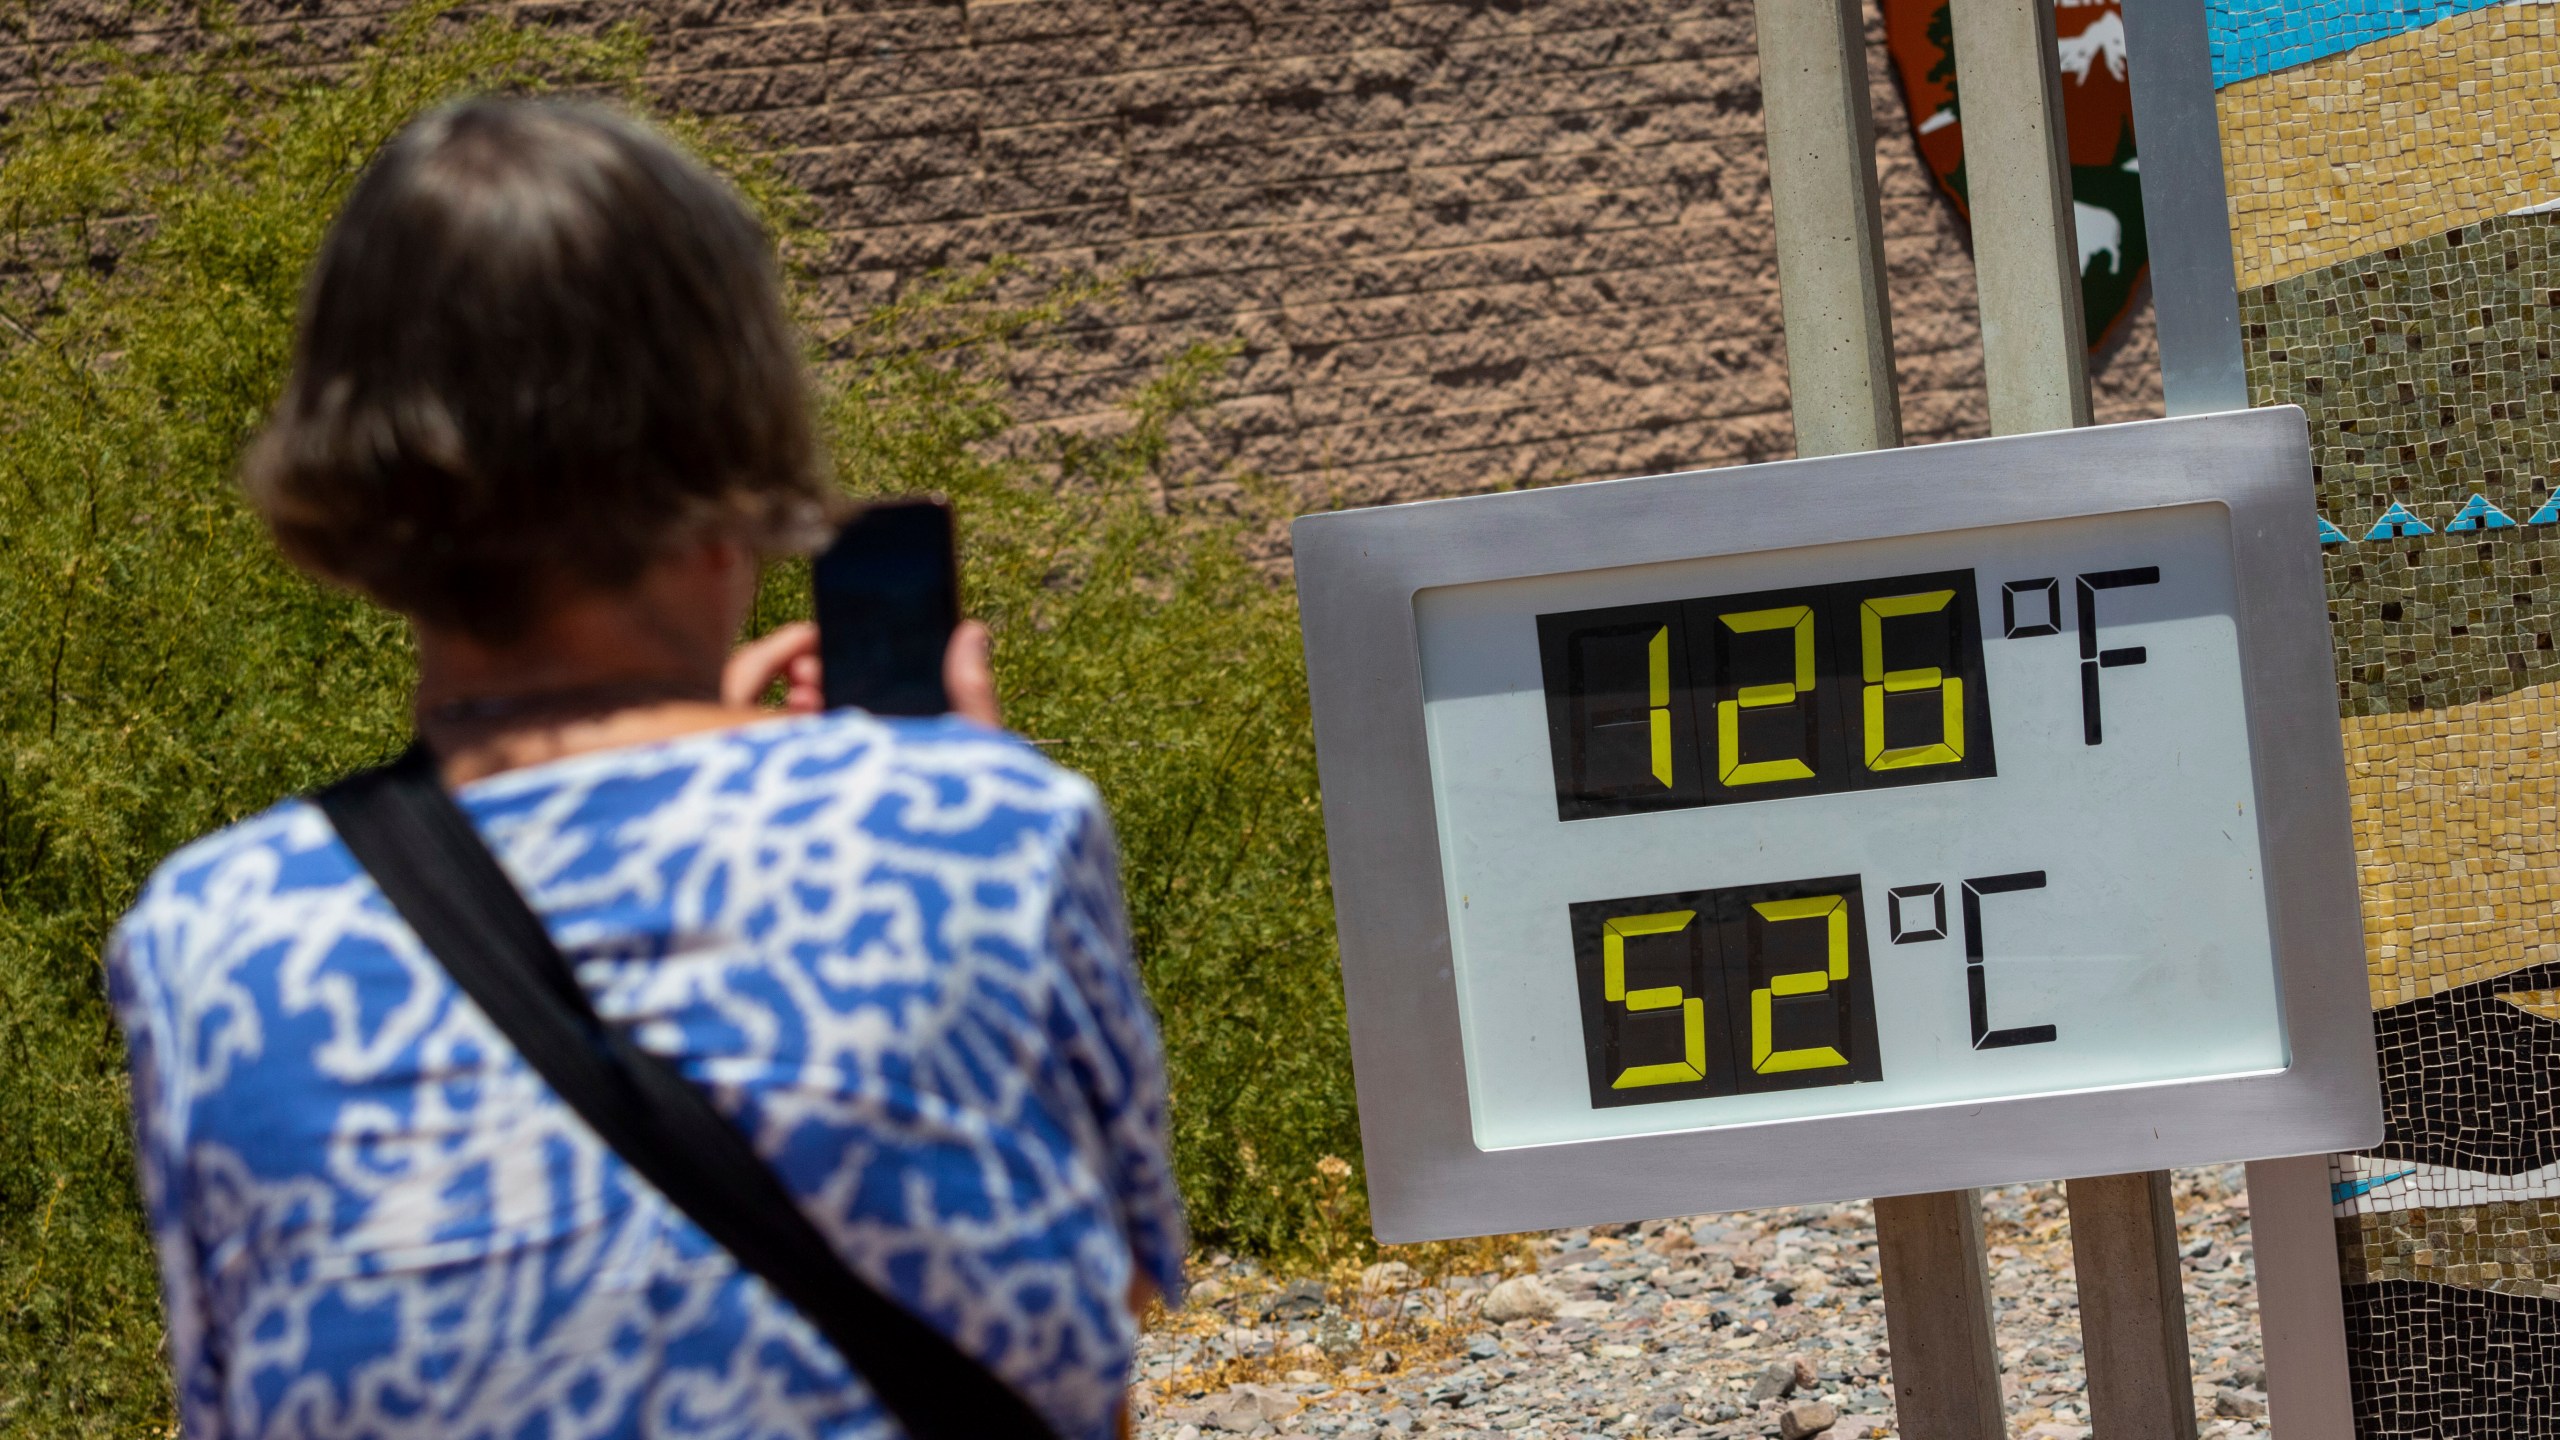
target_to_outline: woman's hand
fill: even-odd
[[[812,622],[789,623],[739,647],[724,666],[721,689],[723,703],[740,708],[755,707],[778,680],[786,686],[781,712],[810,715],[824,708],[818,630]],[[956,627],[946,648],[943,670],[945,688],[954,713],[992,728],[1002,724],[991,663],[991,634],[982,623],[969,619]]]
[[[823,708],[817,626],[810,622],[796,620],[738,647],[724,665],[721,686],[722,703],[737,708],[757,707],[776,680],[784,682],[786,689],[780,708],[784,713],[815,714]]]
[[[991,659],[992,635],[983,623],[965,619],[954,630],[944,656],[944,684],[953,713],[995,729],[1002,725]]]

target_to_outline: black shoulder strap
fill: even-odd
[[[313,797],[358,860],[426,947],[561,1097],[627,1162],[734,1257],[800,1310],[843,1356],[915,1440],[1054,1440],[1054,1433],[1016,1393],[941,1333],[853,1273],[742,1134],[675,1069],[600,1020],[548,933],[444,787],[425,748],[415,745],[394,764],[350,777]]]

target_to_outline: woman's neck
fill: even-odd
[[[711,698],[616,684],[589,690],[569,689],[526,698],[522,704],[489,697],[459,704],[419,705],[415,731],[435,754],[447,785],[458,786],[506,771],[591,752],[637,745],[707,730],[725,729],[764,717],[764,712],[728,707]]]
[[[729,606],[693,587],[650,574],[625,592],[579,594],[550,601],[527,631],[498,644],[438,626],[416,625],[420,671],[414,714],[417,735],[437,757],[447,783],[454,786],[527,765],[762,719],[763,712],[720,703],[721,666],[738,619]]]

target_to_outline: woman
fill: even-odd
[[[597,1013],[706,1090],[850,1266],[1014,1386],[1062,1437],[1102,1437],[1119,1426],[1138,1306],[1178,1284],[1182,1224],[1166,1155],[1161,1054],[1130,960],[1107,821],[1092,787],[999,731],[982,627],[955,634],[945,670],[961,716],[920,722],[817,712],[814,633],[793,626],[731,655],[765,556],[811,547],[832,507],[813,444],[798,343],[780,308],[767,239],[733,192],[651,133],[601,110],[562,104],[478,100],[434,113],[397,138],[362,179],[328,237],[308,289],[292,379],[243,470],[247,491],[294,562],[406,616],[418,645],[417,731],[459,803],[565,955]],[[109,976],[131,1050],[143,1180],[157,1238],[184,1433],[194,1437],[890,1436],[899,1432],[837,1350],[606,1148],[453,984],[311,803],[295,799],[186,848],[163,864],[112,941]],[[792,716],[754,708],[779,681]]]

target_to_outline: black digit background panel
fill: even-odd
[[[1577,799],[1568,819],[1691,807],[1705,803],[1697,753],[1686,618],[1679,602],[1576,612],[1539,618],[1542,673],[1560,797],[1569,790]],[[1651,705],[1652,649],[1659,638],[1668,682],[1665,707]],[[1654,772],[1659,726],[1674,769],[1673,783],[1665,786]]]
[[[1974,572],[1959,570],[1538,616],[1538,634],[1559,819],[1572,820],[1993,776],[1997,771]],[[1863,607],[1868,600],[1952,590],[1944,612],[1887,617],[1878,629],[1884,673],[1933,669],[1961,684],[1962,757],[1898,766],[1869,764]],[[1883,759],[1937,742],[1946,727],[1940,688],[1881,694]],[[1809,611],[1814,688],[1789,703],[1745,697],[1745,689],[1795,681],[1794,634],[1769,618],[1797,606]],[[1656,641],[1667,694],[1653,688]],[[1762,628],[1736,628],[1744,617],[1757,617]],[[1812,773],[1791,774],[1790,760]]]
[[[1591,1102],[1596,1109],[1881,1080],[1860,876],[1855,875],[1578,903],[1570,913]],[[1618,1086],[1631,1067],[1657,1067],[1686,1061],[1682,1005],[1637,1011],[1606,996],[1607,922],[1682,912],[1694,917],[1679,929],[1622,937],[1625,993],[1673,986],[1703,1003],[1704,1054],[1697,1078]],[[1772,923],[1754,908],[1838,896],[1845,920],[1847,977],[1832,981],[1826,919],[1801,919]],[[1779,977],[1825,974],[1819,991],[1768,996],[1770,1056],[1755,1064],[1754,996]],[[1785,1052],[1807,1053],[1830,1049],[1842,1061],[1786,1069]]]

